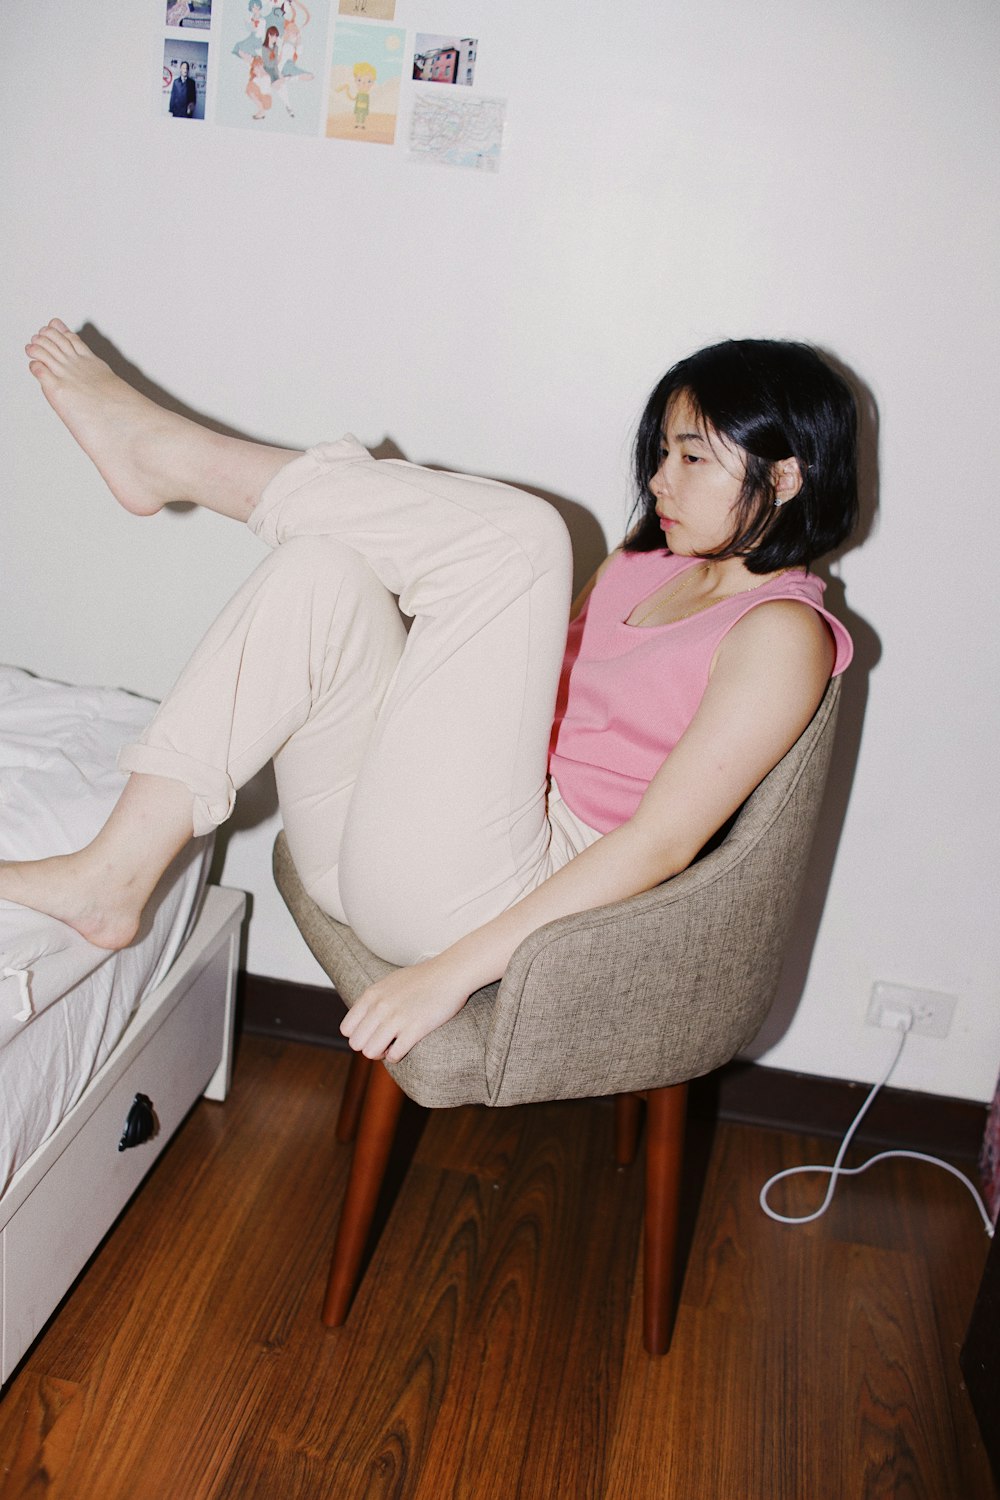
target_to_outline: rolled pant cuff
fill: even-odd
[[[193,797],[192,823],[194,837],[209,834],[232,814],[236,798],[236,789],[229,775],[224,771],[191,758],[171,749],[156,747],[139,742],[123,746],[116,762],[121,771],[162,777],[180,782],[190,790]]]
[[[353,464],[373,462],[370,453],[353,435],[347,434],[338,440],[319,444],[294,457],[282,467],[264,489],[247,522],[250,530],[269,546],[277,547],[283,539],[279,514],[282,503],[299,489],[320,477],[327,477],[338,467],[348,467]]]

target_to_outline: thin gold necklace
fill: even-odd
[[[687,592],[698,575],[706,576],[710,564],[706,561],[688,570],[668,593],[646,608],[639,618],[631,622],[633,628],[639,628],[662,607]],[[677,623],[727,600],[758,589],[782,576],[790,570],[783,568],[759,582],[738,590],[712,598],[700,601],[691,608],[675,616],[664,624]]]

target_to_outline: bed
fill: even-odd
[[[200,1093],[224,1099],[229,1081],[234,986],[244,896],[206,885],[211,841],[197,840],[173,863],[154,895],[136,943],[118,954],[96,949],[62,923],[0,900],[0,1382],[6,1379]],[[116,751],[145,725],[155,705],[120,690],[70,687],[46,681],[18,669],[0,667],[0,859],[37,857],[79,847],[93,836],[116,799],[124,779],[115,767]]]

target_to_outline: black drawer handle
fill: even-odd
[[[158,1124],[151,1098],[141,1093],[137,1093],[129,1109],[123,1132],[118,1144],[118,1150],[122,1151],[138,1145],[154,1136],[158,1127]]]

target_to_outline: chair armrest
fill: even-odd
[[[512,956],[492,1010],[486,1044],[486,1072],[490,1103],[498,1105],[566,1097],[586,1097],[664,1086],[703,1074],[729,1060],[759,1029],[772,999],[780,968],[784,933],[770,933],[763,948],[748,929],[745,890],[737,900],[738,866],[703,872],[697,867],[651,891],[602,908],[569,916],[531,933]]]

